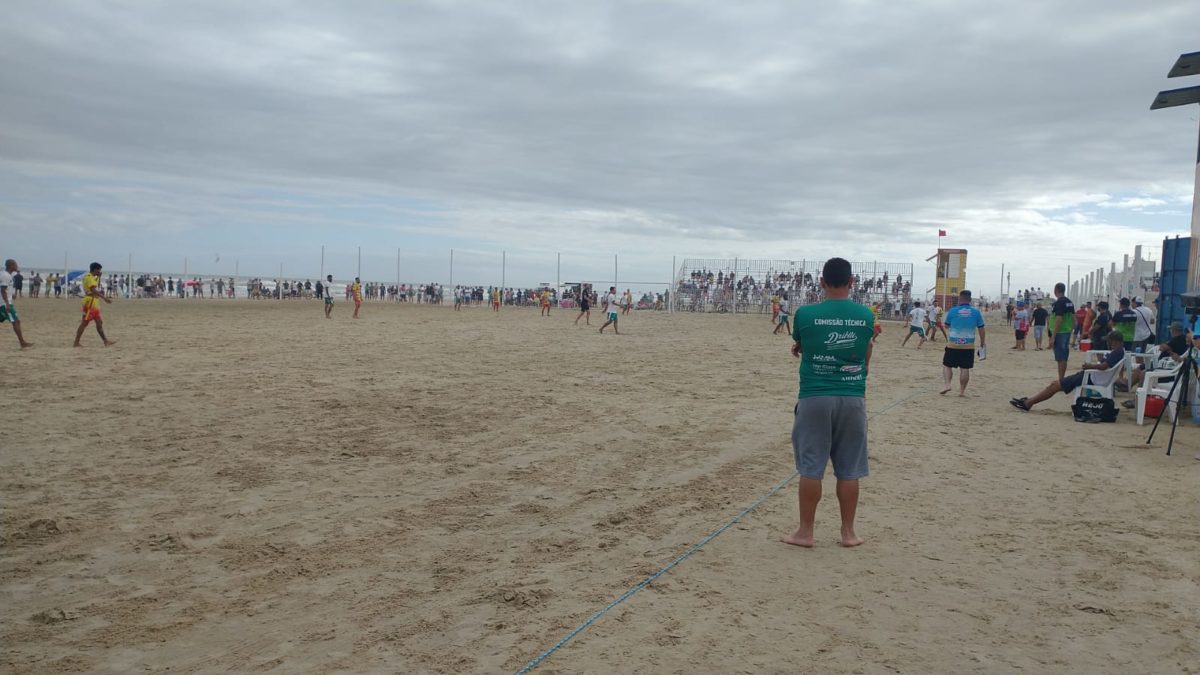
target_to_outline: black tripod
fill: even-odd
[[[1178,372],[1172,383],[1163,407],[1151,431],[1146,443],[1150,444],[1160,423],[1163,416],[1168,412],[1171,401],[1175,400],[1174,396],[1176,389],[1181,389],[1172,424],[1166,453],[1169,457],[1172,453],[1173,442],[1183,406],[1189,403],[1188,390],[1190,376],[1197,373],[1197,365],[1192,356],[1192,349],[1189,348]]]

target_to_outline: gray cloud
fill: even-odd
[[[173,242],[198,243],[215,220],[253,228],[316,228],[323,217],[341,229],[367,226],[348,214],[306,213],[248,198],[265,189],[328,201],[393,198],[423,203],[442,234],[482,241],[524,240],[530,227],[578,226],[577,246],[610,251],[615,239],[649,262],[650,252],[811,257],[833,254],[923,261],[939,225],[976,253],[974,266],[1010,260],[1033,285],[1049,286],[1046,267],[1078,254],[1090,268],[1119,257],[1130,245],[1188,228],[1183,210],[1125,222],[1116,205],[1173,202],[1190,189],[1196,113],[1147,111],[1177,53],[1196,50],[1197,3],[1164,1],[1145,5],[1116,2],[1002,4],[962,2],[800,4],[794,3],[350,3],[13,3],[0,30],[0,218],[4,232],[31,222],[51,222],[64,237],[85,223],[120,237],[152,227]],[[1105,195],[1113,207],[1082,225],[1070,214],[1096,205],[1077,195]],[[1102,232],[1107,240],[1066,254],[1088,232]],[[100,201],[70,195],[81,187],[113,191]]]

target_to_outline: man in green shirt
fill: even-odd
[[[874,320],[871,310],[850,300],[852,276],[850,263],[841,258],[833,258],[825,263],[820,283],[826,298],[824,302],[799,308],[794,315],[792,355],[801,358],[799,396],[795,406],[792,439],[796,468],[799,475],[799,528],[783,539],[784,543],[805,547],[813,547],[815,512],[822,495],[822,481],[826,465],[831,461],[837,481],[836,491],[841,513],[841,544],[850,548],[864,542],[854,531],[860,479],[868,475],[867,428],[865,401],[866,378],[871,354]]]
[[[1131,304],[1128,298],[1122,297],[1119,301],[1119,310],[1113,314],[1112,320],[1114,329],[1121,334],[1124,339],[1124,349],[1128,352],[1132,352],[1134,348],[1134,342],[1136,327],[1138,316],[1131,308]]]

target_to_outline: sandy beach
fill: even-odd
[[[798,366],[765,317],[636,312],[623,320],[620,337],[573,325],[574,312],[518,310],[368,304],[357,322],[344,301],[327,322],[318,303],[189,300],[119,301],[104,309],[112,349],[88,332],[85,350],[71,349],[77,302],[27,299],[18,305],[33,349],[20,353],[7,326],[0,333],[4,366],[0,666],[6,672],[113,671],[516,671],[597,611],[758,500],[793,472],[789,437]],[[989,358],[978,366],[967,398],[939,397],[941,344],[900,350],[900,325],[886,325],[869,380],[872,476],[863,483],[858,550],[838,548],[831,473],[818,515],[817,547],[803,551],[777,542],[796,525],[794,483],[661,578],[605,615],[540,665],[544,672],[889,672],[1200,672],[1200,430],[1181,421],[1173,457],[1165,456],[1167,429],[1149,445],[1127,409],[1116,424],[1075,424],[1063,395],[1028,415],[1011,409],[1008,398],[1033,393],[1054,377],[1051,352],[1010,352],[1011,333],[992,319]]]

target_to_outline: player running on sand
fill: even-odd
[[[611,324],[614,330],[614,334],[619,334],[618,325],[618,321],[620,309],[615,287],[610,287],[609,293],[605,295],[604,303],[604,307],[608,320],[604,323],[598,331],[602,334],[605,328]]]
[[[15,307],[12,302],[13,296],[13,280],[12,275],[19,272],[19,267],[15,259],[7,259],[4,264],[4,269],[0,271],[0,323],[10,322],[18,339],[21,349],[30,348],[32,344],[24,339],[20,320]]]
[[[929,309],[929,317],[930,329],[929,342],[936,342],[936,336],[939,330],[947,341],[949,339],[945,329],[944,320],[944,312],[940,306],[939,302],[935,301]]]
[[[75,336],[74,347],[78,348],[82,347],[81,338],[88,324],[94,321],[97,332],[101,338],[105,347],[116,343],[107,338],[104,331],[99,304],[101,300],[106,304],[111,304],[111,299],[105,295],[100,282],[102,271],[102,265],[97,262],[92,262],[89,268],[89,273],[83,276],[82,285],[84,297],[82,303],[82,319]]]
[[[914,302],[914,308],[909,312],[910,324],[909,331],[901,345],[903,348],[914,334],[920,336],[920,341],[917,347],[919,350],[926,341],[925,327],[927,314],[925,310],[921,307],[921,302]]]
[[[778,317],[777,324],[772,334],[779,334],[782,329],[786,336],[791,333],[788,299],[786,295],[780,296],[778,307]]]
[[[575,321],[575,325],[577,325],[580,318],[585,318],[585,325],[590,325],[590,318],[591,302],[590,293],[585,291],[580,294],[580,312]]]

